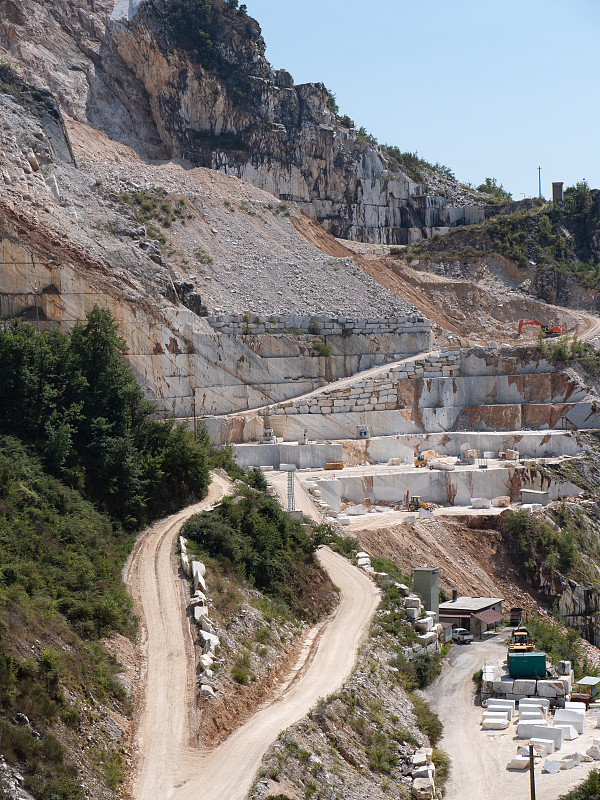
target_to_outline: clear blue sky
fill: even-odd
[[[486,177],[495,177],[517,199],[538,194],[538,165],[542,167],[542,192],[549,198],[552,181],[564,181],[566,187],[585,177],[592,188],[600,188],[600,0],[430,0],[426,2],[398,0],[245,0],[249,14],[259,20],[267,46],[267,57],[275,68],[286,68],[298,83],[323,81],[335,94],[341,111],[369,130],[376,138],[450,167],[458,179],[478,185]]]

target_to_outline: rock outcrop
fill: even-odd
[[[429,193],[426,186],[410,180],[397,161],[355,128],[351,119],[337,115],[332,95],[323,84],[295,85],[288,72],[273,70],[267,60],[259,25],[244,12],[220,0],[157,0],[140,3],[129,0],[54,0],[50,2],[0,0],[0,43],[24,70],[27,79],[56,93],[61,106],[70,115],[97,128],[153,158],[171,156],[234,175],[286,201],[294,201],[337,236],[370,243],[407,244],[452,227],[481,221],[485,210],[473,196],[459,191],[451,198]]]

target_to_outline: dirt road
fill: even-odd
[[[155,524],[140,536],[129,559],[124,576],[126,584],[133,597],[136,611],[140,618],[141,685],[145,688],[143,706],[137,725],[136,744],[139,756],[133,791],[135,799],[167,798],[172,787],[172,771],[183,747],[187,746],[189,737],[188,698],[194,691],[194,656],[188,622],[184,613],[184,582],[176,577],[173,558],[174,544],[182,524],[187,518],[217,502],[229,491],[230,483],[214,473],[207,497],[200,503]]]
[[[484,659],[503,660],[506,656],[506,632],[491,636],[483,642],[476,641],[466,646],[455,645],[441,675],[426,692],[427,698],[444,725],[444,735],[438,746],[449,754],[452,764],[452,772],[447,787],[446,800],[498,800],[502,798],[529,797],[529,773],[520,771],[507,771],[506,765],[525,741],[515,738],[516,731],[513,725],[504,731],[482,731],[480,727],[482,709],[473,702],[474,694],[473,673],[481,667]],[[540,800],[554,800],[584,780],[590,768],[594,768],[595,762],[553,775],[542,772],[542,762],[536,763],[536,797]],[[568,742],[550,759],[557,760],[577,751],[585,752],[598,732],[595,726],[595,715],[589,713],[585,734],[572,742]]]
[[[198,800],[241,800],[245,797],[265,751],[281,731],[305,715],[320,696],[326,696],[341,686],[351,673],[359,646],[379,601],[379,593],[372,581],[346,560],[326,549],[319,550],[319,559],[340,591],[341,599],[335,611],[308,635],[299,660],[276,694],[244,725],[215,750],[203,751],[191,747],[196,691],[192,642],[184,610],[184,582],[177,578],[173,557],[174,542],[183,521],[192,514],[218,500],[229,488],[225,480],[216,477],[204,502],[162,521],[145,532],[138,540],[126,571],[126,582],[133,595],[141,621],[141,644],[145,698],[137,732],[138,766],[132,789],[133,800]]]

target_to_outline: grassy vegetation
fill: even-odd
[[[26,616],[41,613],[51,617],[58,613],[65,617],[77,633],[86,638],[98,638],[113,630],[126,632],[132,628],[130,604],[119,576],[120,567],[131,539],[118,536],[108,517],[101,514],[79,494],[43,472],[40,461],[27,453],[22,443],[12,437],[0,437],[0,604],[5,609],[17,601]]]
[[[76,738],[82,722],[83,688],[100,701],[118,705],[126,712],[125,693],[115,679],[119,666],[94,639],[116,630],[128,634],[133,624],[129,600],[121,582],[120,569],[128,541],[119,538],[108,517],[101,514],[77,492],[44,473],[39,459],[29,454],[19,440],[0,436],[0,658],[0,750],[10,764],[17,765],[24,776],[26,788],[39,800],[77,800],[84,796],[77,779],[77,769],[66,761],[66,750],[52,731],[64,723]],[[103,773],[109,785],[116,775],[112,759]],[[23,725],[24,714],[30,725]]]
[[[37,88],[23,81],[11,65],[5,62],[0,61],[0,92],[9,95],[29,112],[41,117],[48,114],[58,121],[60,116],[54,97],[49,91]]]
[[[184,219],[189,216],[187,212],[187,200],[182,197],[173,205],[165,189],[153,189],[121,194],[117,196],[120,202],[132,209],[138,222],[146,226],[146,231],[148,238],[157,239],[162,245],[166,244],[166,236],[152,223],[155,221],[165,228],[170,228],[175,221]]]
[[[585,287],[600,289],[600,264],[595,243],[600,227],[600,191],[590,189],[583,180],[575,186],[565,189],[564,202],[553,204],[535,201],[533,208],[508,215],[500,213],[477,225],[455,230],[443,236],[435,236],[416,245],[406,251],[406,258],[441,258],[452,260],[479,257],[492,252],[499,253],[524,268],[535,265],[537,281],[556,287],[557,277],[564,274],[574,274]]]
[[[121,755],[110,749],[87,749],[89,724],[102,716],[98,703],[129,714],[129,701],[116,676],[120,668],[98,640],[116,631],[128,635],[135,629],[130,604],[121,580],[121,569],[137,528],[149,519],[180,507],[190,498],[201,498],[206,491],[211,450],[203,433],[197,443],[189,432],[171,422],[159,423],[121,357],[124,345],[108,312],[96,308],[68,335],[56,330],[39,335],[31,325],[8,324],[0,334],[0,365],[4,379],[0,385],[0,751],[24,776],[25,787],[39,800],[79,800],[83,795],[76,767],[68,763],[66,746],[81,753],[105,785],[114,789],[122,778]]]
[[[259,50],[260,28],[252,18],[248,17],[246,5],[233,0],[178,0],[170,5],[168,17],[163,17],[158,9],[149,9],[150,22],[160,23],[162,33],[167,35],[172,44],[187,51],[192,61],[207,69],[215,69],[227,75],[234,70],[228,58],[228,52],[236,41],[241,38],[253,43]]]
[[[219,563],[222,569],[234,572],[271,598],[284,604],[301,618],[315,616],[320,611],[315,605],[319,592],[311,589],[311,578],[316,578],[318,572],[313,554],[321,540],[320,534],[284,512],[279,504],[263,491],[247,486],[241,489],[232,497],[225,498],[214,511],[196,515],[186,522],[182,530],[183,534]]]
[[[425,170],[431,171],[455,179],[454,173],[447,167],[437,162],[434,164],[418,156],[416,150],[414,153],[401,151],[398,147],[387,144],[384,144],[380,147],[385,154],[395,159],[403,170],[411,179],[417,183],[426,183],[427,180]]]
[[[416,718],[419,729],[426,734],[432,746],[436,745],[442,735],[443,727],[438,717],[431,709],[428,703],[416,694],[410,693],[409,697],[413,706],[413,712]]]
[[[530,577],[534,575],[538,569],[552,571],[558,566],[565,571],[569,571],[574,566],[578,556],[576,535],[571,526],[557,528],[526,510],[522,509],[517,511],[507,511],[502,517],[502,530],[514,542],[519,560]]]
[[[565,335],[557,339],[548,339],[541,328],[538,337],[538,346],[542,355],[550,361],[555,362],[560,362],[585,360],[585,365],[589,369],[592,365],[596,365],[600,364],[600,354],[592,344],[581,340],[576,336]]]
[[[549,622],[538,616],[534,615],[528,617],[525,623],[527,628],[534,638],[536,649],[543,651],[552,657],[555,663],[559,660],[571,660],[575,673],[576,679],[586,675],[595,675],[596,671],[588,661],[583,650],[581,637],[579,633],[573,629],[566,629],[558,622]]]

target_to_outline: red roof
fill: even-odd
[[[486,609],[482,611],[475,613],[473,616],[480,620],[488,625],[493,624],[499,621],[503,618],[502,614],[492,609]]]
[[[440,618],[457,619],[469,618],[473,616],[473,612],[465,611],[458,611],[460,612],[452,611],[447,611],[440,608],[439,614]]]

